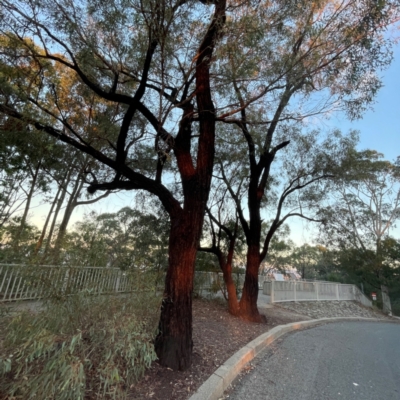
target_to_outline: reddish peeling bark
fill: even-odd
[[[115,74],[115,83],[111,90],[103,88],[100,82],[93,82],[73,57],[68,61],[54,54],[48,54],[44,56],[74,71],[79,77],[82,83],[97,96],[108,101],[127,106],[121,125],[116,143],[112,143],[107,138],[108,152],[76,136],[69,134],[70,126],[64,131],[25,116],[7,105],[0,105],[0,112],[5,113],[13,118],[23,121],[88,155],[115,172],[115,176],[109,181],[98,182],[95,176],[88,189],[89,193],[114,190],[143,190],[157,197],[168,212],[171,222],[169,260],[163,303],[160,319],[160,330],[155,345],[159,361],[162,365],[175,369],[184,370],[190,366],[192,355],[192,321],[191,298],[193,286],[195,259],[211,184],[215,147],[215,109],[211,95],[210,66],[213,61],[214,48],[225,23],[226,0],[214,0],[210,2],[201,0],[202,4],[213,5],[214,9],[213,17],[194,58],[195,66],[195,82],[190,75],[184,85],[180,101],[171,100],[174,106],[183,110],[178,133],[175,138],[163,127],[164,121],[157,118],[146,104],[145,92],[150,85],[149,74],[153,61],[153,56],[158,45],[158,34],[152,35],[158,29],[153,25],[149,31],[149,39],[148,48],[141,73],[135,75],[141,76],[134,96],[119,92],[116,88],[118,83],[118,73]],[[158,162],[155,173],[155,179],[133,168],[127,156],[133,142],[128,141],[129,133],[134,117],[138,111],[157,132],[156,145],[158,139],[163,140],[167,147],[166,153],[173,150],[177,162],[183,193],[183,204],[161,183],[162,161]],[[192,135],[192,124],[194,120],[199,124],[196,128],[196,135]],[[152,79],[151,87],[157,89]],[[110,157],[110,151],[116,153]],[[164,88],[160,92],[165,94]]]
[[[241,114],[242,120],[240,126],[248,145],[248,152],[250,171],[250,179],[248,189],[248,200],[249,222],[244,216],[240,206],[236,208],[245,234],[248,248],[245,281],[240,302],[240,313],[242,318],[251,321],[261,321],[262,317],[259,313],[257,306],[258,294],[258,274],[260,263],[267,254],[269,243],[274,233],[283,221],[280,221],[280,212],[284,199],[281,199],[277,215],[262,246],[260,245],[262,224],[261,215],[261,203],[269,176],[270,168],[275,156],[276,152],[288,145],[290,141],[285,141],[274,147],[271,146],[272,138],[281,114],[288,102],[292,93],[293,92],[289,84],[281,99],[272,121],[267,131],[263,150],[258,161],[256,159],[256,148],[253,138],[248,129],[247,124],[246,111],[244,105],[244,101],[237,86],[236,91],[239,101],[243,107]],[[233,198],[236,199],[236,204],[241,204],[230,187],[230,192]]]
[[[166,277],[164,293],[159,324],[159,333],[155,342],[155,349],[161,365],[177,370],[185,370],[191,365],[193,344],[192,339],[192,296],[194,273],[194,267],[200,231],[199,229],[193,229],[193,223],[198,224],[198,222],[193,220],[191,213],[182,212],[180,217],[172,220],[169,244],[169,266]]]
[[[196,69],[195,76],[197,112],[199,124],[199,132],[198,147],[195,163],[192,157],[191,146],[194,105],[189,103],[185,106],[174,148],[182,183],[184,201],[183,208],[177,212],[170,209],[171,227],[169,245],[169,265],[166,278],[165,288],[159,327],[159,334],[155,343],[155,348],[160,364],[176,370],[184,370],[190,367],[192,358],[192,302],[191,298],[193,289],[195,258],[199,244],[206,206],[210,190],[215,148],[215,109],[211,94],[210,73],[210,64],[216,40],[225,21],[226,0],[215,1],[215,9],[213,19],[198,50],[196,58]]]
[[[165,282],[165,286],[159,325],[159,333],[155,342],[155,349],[161,365],[177,370],[184,370],[190,367],[192,360],[192,298],[194,275],[195,261],[201,235],[204,217],[204,213],[211,183],[212,165],[208,170],[208,174],[200,178],[194,170],[190,158],[185,151],[186,142],[185,137],[191,135],[190,123],[182,123],[181,128],[182,136],[178,135],[176,143],[180,170],[184,172],[183,186],[185,194],[185,200],[182,208],[176,207],[171,212],[171,224],[169,242],[169,264]],[[188,116],[191,111],[190,107],[186,112]],[[212,136],[214,131],[208,131]]]
[[[245,233],[248,247],[247,252],[247,260],[245,278],[242,295],[240,302],[240,314],[243,319],[258,322],[262,320],[257,307],[258,291],[258,273],[261,260],[260,257],[261,219],[260,211],[263,192],[258,183],[261,170],[258,166],[252,165],[248,193],[248,203],[250,224],[246,226]]]
[[[228,260],[223,266],[220,264],[223,274],[224,281],[226,286],[228,297],[228,309],[229,313],[235,316],[240,316],[240,309],[236,290],[236,286],[232,277],[232,261]],[[228,258],[229,260],[229,255]]]
[[[255,322],[259,322],[263,319],[258,310],[257,303],[259,287],[258,286],[258,274],[260,262],[259,250],[259,246],[253,245],[248,248],[247,257],[247,263],[245,276],[245,280],[243,288],[242,296],[240,300],[240,315],[243,319]]]
[[[232,275],[232,265],[235,246],[236,242],[238,225],[236,221],[235,229],[233,234],[230,238],[228,253],[226,262],[223,257],[221,258],[220,265],[223,272],[224,281],[227,289],[228,295],[228,309],[231,314],[237,316],[240,314],[240,309],[238,300],[237,295],[236,286],[233,280]]]
[[[228,303],[228,309],[229,313],[235,316],[240,316],[240,311],[235,282],[232,277],[232,263],[236,241],[237,227],[237,223],[234,234],[225,227],[223,227],[230,237],[229,243],[229,247],[227,255],[224,254],[221,249],[216,243],[215,233],[213,230],[213,246],[206,248],[202,247],[198,250],[214,254],[217,258],[222,272],[224,281],[227,291],[227,296],[224,295]]]

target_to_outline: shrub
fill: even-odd
[[[398,316],[400,316],[400,299],[395,299],[397,300],[393,301],[392,306],[392,311],[393,315]]]
[[[38,313],[21,312],[13,317],[8,317],[9,321],[4,340],[0,350],[0,393],[11,398],[34,399],[57,399],[61,400],[97,398],[124,398],[127,389],[138,380],[156,357],[152,343],[156,330],[160,298],[151,293],[141,293],[133,295],[107,296],[94,296],[88,291],[84,291],[62,300],[48,302],[44,310]]]

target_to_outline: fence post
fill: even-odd
[[[64,281],[62,287],[62,294],[64,295],[67,291],[69,279],[69,269],[70,268],[66,267],[65,272]]]
[[[336,284],[336,297],[338,301],[339,299],[339,284]]]
[[[115,288],[115,292],[118,293],[120,284],[120,279],[122,271],[118,271],[118,274],[116,279]]]
[[[294,285],[294,301],[295,303],[297,299],[296,292],[296,281],[293,281]]]
[[[316,286],[316,300],[319,301],[319,282],[315,282]]]
[[[271,303],[274,303],[274,282],[276,281],[272,280],[271,281],[271,291],[270,295]]]

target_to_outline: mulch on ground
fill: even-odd
[[[226,305],[215,300],[195,299],[193,303],[193,365],[186,371],[175,371],[165,368],[154,362],[142,380],[132,388],[129,394],[128,399],[187,400],[214,371],[243,346],[263,333],[278,325],[308,319],[305,316],[274,308],[260,310],[267,318],[266,322],[258,323],[249,323],[234,317],[228,313]]]

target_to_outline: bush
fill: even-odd
[[[0,350],[0,393],[9,398],[34,399],[55,399],[60,400],[100,398],[124,398],[127,389],[138,380],[156,357],[152,343],[156,330],[160,298],[150,293],[116,296],[93,296],[88,290],[69,297],[65,300],[49,302],[44,310],[36,314],[27,312],[19,313],[13,317],[8,317],[9,322],[3,343]]]
[[[400,299],[396,299],[392,304],[392,311],[393,315],[398,316],[400,316]]]

